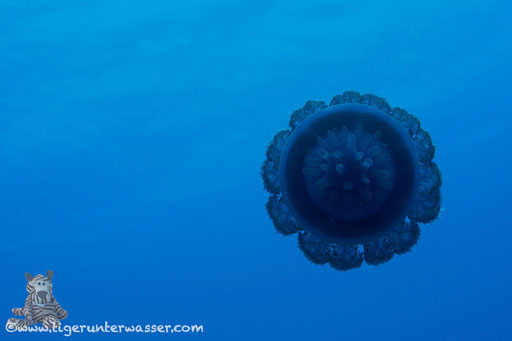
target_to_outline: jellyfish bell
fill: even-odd
[[[280,159],[279,174],[280,186],[284,202],[297,221],[305,229],[327,241],[362,243],[374,239],[399,224],[407,214],[414,199],[418,184],[418,157],[412,141],[405,130],[390,116],[371,106],[356,103],[332,105],[307,118],[297,126],[286,141]]]
[[[359,267],[364,261],[373,266],[389,261],[394,255],[408,252],[418,241],[420,234],[419,224],[429,223],[436,219],[440,211],[441,193],[441,174],[433,159],[435,152],[429,133],[421,128],[419,120],[402,108],[392,107],[382,98],[371,94],[361,95],[353,90],[334,97],[328,106],[323,101],[309,101],[291,115],[289,129],[278,132],[269,145],[262,168],[262,176],[265,189],[271,194],[265,207],[277,231],[286,236],[297,233],[299,247],[311,262],[317,264],[328,264],[335,269],[342,271]]]

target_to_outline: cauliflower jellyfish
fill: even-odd
[[[336,270],[346,270],[359,267],[363,261],[371,265],[376,265],[389,261],[394,255],[408,252],[417,243],[420,233],[419,223],[430,223],[439,215],[441,178],[438,166],[432,161],[435,149],[428,132],[422,129],[417,118],[400,108],[391,108],[384,99],[370,94],[362,95],[353,91],[348,91],[343,94],[334,97],[328,107],[324,102],[308,101],[303,108],[296,110],[291,116],[289,128],[276,134],[268,147],[262,169],[262,175],[265,188],[271,194],[266,206],[268,213],[278,232],[284,235],[298,234],[299,247],[310,261],[317,264],[329,263]]]

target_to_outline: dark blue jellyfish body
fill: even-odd
[[[364,259],[368,264],[376,265],[390,260],[394,254],[406,253],[416,244],[420,233],[418,223],[429,223],[439,215],[441,178],[437,165],[433,162],[434,148],[428,133],[421,128],[418,120],[403,109],[390,107],[384,99],[373,95],[363,95],[350,91],[333,98],[329,106],[322,102],[308,101],[305,106],[291,114],[290,129],[277,133],[267,150],[267,158],[262,167],[262,174],[265,187],[271,194],[267,206],[267,210],[277,230],[285,236],[298,232],[299,246],[304,253],[313,263],[321,264],[328,263],[339,271],[361,266]]]

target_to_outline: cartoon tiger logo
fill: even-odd
[[[33,277],[27,272],[25,275],[27,282],[26,289],[28,293],[24,308],[16,308],[12,309],[12,313],[17,316],[25,316],[25,319],[11,318],[6,322],[9,329],[25,329],[35,324],[40,323],[46,328],[51,329],[59,327],[61,324],[60,320],[65,319],[68,315],[67,311],[62,308],[53,295],[53,285],[52,283],[53,271],[49,270],[45,276],[39,274]]]

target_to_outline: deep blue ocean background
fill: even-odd
[[[512,183],[511,100],[511,1],[265,1],[73,1],[67,0],[41,1],[3,0],[0,4],[0,252],[1,261],[0,312],[2,326],[11,315],[11,308],[23,306],[26,295],[24,272],[36,274],[54,270],[54,295],[69,312],[66,324],[101,324],[104,320],[117,324],[204,324],[204,334],[143,335],[149,338],[240,340],[511,340],[512,293],[511,202]],[[365,266],[345,273],[310,264],[297,247],[296,236],[284,238],[276,232],[264,209],[267,198],[259,173],[267,145],[276,132],[287,127],[290,113],[310,99],[327,101],[346,90],[377,94],[417,115],[437,146],[436,159],[443,173],[443,210],[440,219],[422,229],[422,237],[412,251],[378,267]],[[2,328],[0,340],[51,338],[47,335],[9,334]],[[72,335],[83,340],[105,335]]]

